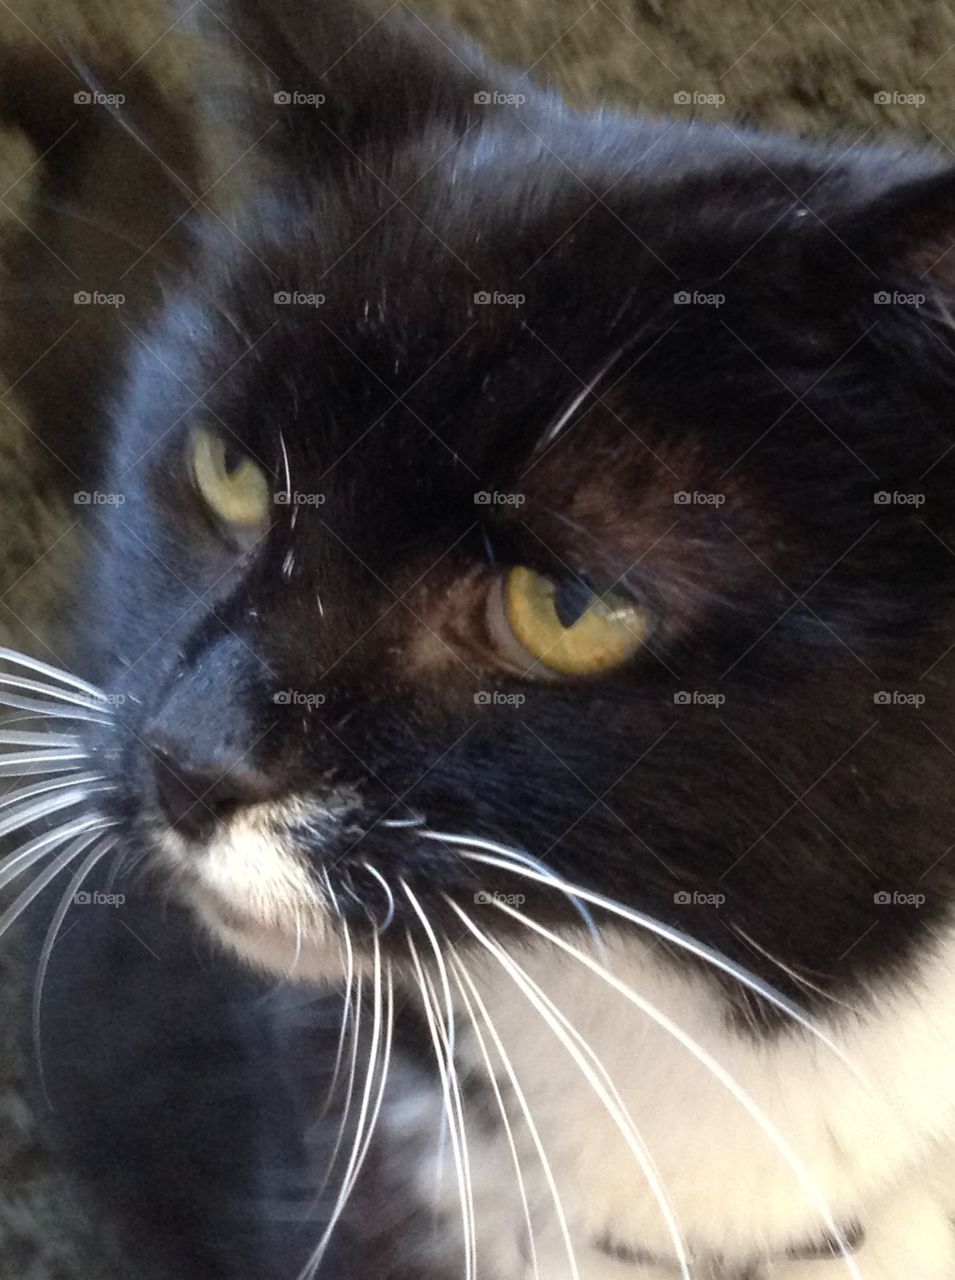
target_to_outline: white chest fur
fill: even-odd
[[[527,996],[492,958],[466,960],[475,986],[470,1001],[485,1047],[475,1035],[463,1001],[456,1014],[459,1069],[486,1078],[484,1049],[490,1054],[509,1115],[535,1237],[542,1280],[573,1277],[555,1203],[563,1206],[581,1280],[604,1280],[641,1272],[592,1249],[603,1238],[672,1260],[676,1252],[671,1227],[675,1222],[690,1251],[742,1262],[820,1240],[830,1224],[861,1220],[877,1243],[904,1194],[913,1218],[910,1227],[904,1214],[891,1241],[866,1245],[853,1269],[844,1261],[792,1263],[770,1274],[812,1280],[856,1274],[866,1280],[903,1280],[898,1249],[904,1250],[906,1279],[953,1280],[955,1256],[939,1192],[939,1179],[955,1137],[955,934],[941,939],[918,971],[892,990],[875,991],[857,1010],[834,1005],[822,1028],[832,1048],[799,1027],[768,1040],[728,1026],[711,987],[697,979],[677,976],[629,938],[612,944],[606,963],[615,977],[680,1027],[701,1057],[582,965],[545,944],[513,952],[518,964],[574,1029],[577,1060]],[[464,1115],[476,1211],[480,1279],[509,1280],[528,1274],[525,1219],[513,1153],[503,1135],[494,1138]],[[450,1213],[458,1195],[454,1163],[445,1157],[439,1195]],[[422,1169],[422,1193],[434,1197],[434,1166]],[[495,1044],[495,1033],[510,1061],[511,1079]],[[659,1185],[654,1195],[646,1172],[651,1164]],[[482,1003],[494,1026],[493,1034],[478,1010]],[[599,1083],[587,1082],[582,1060]]]

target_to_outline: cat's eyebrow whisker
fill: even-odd
[[[103,690],[63,669],[58,668],[15,650],[0,646],[0,661],[4,661],[12,665],[24,667],[82,692],[96,700],[104,698],[105,694]]]
[[[579,1032],[523,967],[498,944],[474,926],[475,934],[485,949],[498,961],[557,1037],[616,1126],[635,1159],[659,1208],[669,1234],[683,1280],[692,1280],[685,1241],[659,1173],[642,1137],[624,1104],[617,1088],[600,1058]]]
[[[28,888],[22,892],[0,916],[0,937],[7,931],[68,863],[76,858],[89,841],[82,843],[77,841],[55,857],[49,865],[35,877]],[[56,837],[55,843],[60,844],[72,834],[99,834],[115,824],[101,818],[87,819],[85,829],[76,824],[49,834]],[[27,866],[38,860],[49,850],[45,847]]]
[[[100,814],[93,814],[77,818],[35,838],[0,861],[0,890],[5,886],[43,858],[46,854],[71,837],[98,827],[104,828],[112,824]]]
[[[450,1136],[457,1178],[462,1220],[462,1229],[465,1259],[465,1280],[476,1280],[476,1243],[475,1239],[473,1193],[470,1189],[470,1171],[467,1165],[466,1138],[462,1128],[459,1132],[457,1115],[454,1104],[454,1090],[457,1085],[455,1064],[446,1027],[444,1037],[437,1009],[437,999],[427,978],[410,932],[405,936],[420,991],[422,1006],[428,1026],[441,1082],[443,1110]]]
[[[843,1229],[835,1220],[831,1210],[814,1177],[778,1128],[727,1070],[701,1045],[664,1013],[584,952],[570,944],[556,933],[500,901],[495,901],[496,907],[554,945],[593,973],[684,1047],[731,1095],[755,1122],[790,1168],[824,1223],[831,1238],[838,1246],[839,1254],[853,1280],[863,1280],[854,1259]],[[483,942],[480,930],[456,904],[451,902],[452,908],[473,935]],[[854,1071],[850,1062],[833,1046],[846,1065]]]
[[[454,954],[451,959],[457,973],[466,982],[484,1023],[494,1043],[525,1121],[546,1181],[569,1264],[572,1280],[580,1280],[575,1250],[566,1215],[551,1165],[526,1098],[511,1060],[504,1047],[500,1035],[470,974],[458,956]]]
[[[47,1090],[42,1058],[41,1032],[42,996],[46,974],[59,932],[77,893],[88,876],[99,862],[115,847],[119,837],[107,834],[86,857],[71,879],[53,916],[43,944],[35,975],[32,1008],[32,1033],[39,1085],[48,1106],[52,1111],[52,1103]],[[64,866],[71,862],[93,842],[98,838],[99,831],[80,835],[63,855]]]
[[[298,1280],[313,1280],[317,1274],[329,1242],[341,1218],[367,1157],[383,1103],[389,1071],[394,1024],[394,983],[390,962],[384,975],[381,952],[375,935],[374,944],[374,1005],[372,1035],[361,1105],[352,1150],[338,1198],[322,1237]],[[383,1009],[383,976],[387,978],[387,1015]],[[379,1088],[374,1102],[372,1096],[376,1074],[379,1076]]]
[[[527,1233],[527,1238],[535,1280],[540,1280],[534,1229],[526,1185],[511,1121],[505,1104],[488,1049],[460,974],[456,970],[454,977],[459,996],[463,1004],[480,1051],[486,1074],[496,1101],[514,1167]],[[459,963],[453,953],[449,957],[449,964],[457,968]]]
[[[537,872],[540,877],[567,897],[588,928],[598,953],[605,954],[598,927],[574,886],[540,860],[524,851],[481,837],[448,833],[425,829],[420,834],[424,838],[475,851],[483,851],[509,859],[513,870],[519,875],[521,868],[512,865],[517,862]]]
[[[375,926],[379,934],[385,932],[394,920],[396,912],[394,893],[382,874],[372,865],[363,861],[362,866],[380,883],[386,894],[388,905],[386,917],[382,923]]]

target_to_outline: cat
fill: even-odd
[[[377,18],[354,6],[237,0],[222,10],[215,66],[241,65],[245,88],[206,86],[200,111],[209,128],[234,130],[243,182],[227,216],[191,207],[185,249],[103,387],[99,412],[66,443],[87,469],[89,552],[73,620],[76,654],[68,669],[5,650],[1,699],[36,722],[4,731],[6,776],[24,776],[1,831],[27,830],[0,866],[0,884],[31,872],[3,923],[29,908],[38,1094],[61,1152],[115,1242],[117,1274],[167,1278],[360,1277],[370,1280],[662,1280],[667,1276],[953,1280],[950,1171],[955,1127],[955,781],[952,269],[955,174],[930,152],[769,137],[751,129],[583,113],[402,8]]]

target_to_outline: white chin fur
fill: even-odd
[[[281,838],[280,831],[289,820],[299,816],[286,806],[269,805],[246,811],[217,830],[208,844],[196,845],[170,830],[161,837],[164,862],[173,869],[183,896],[215,938],[249,964],[280,976],[307,981],[337,981],[346,974],[340,935],[334,925],[334,907],[311,872],[303,855]]]

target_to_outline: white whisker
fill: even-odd
[[[27,803],[16,809],[0,822],[0,839],[19,829],[62,809],[76,805],[88,799],[91,793],[87,788],[77,788],[46,797],[33,803]]]
[[[105,775],[93,772],[68,775],[60,775],[54,779],[32,784],[0,796],[0,810],[41,794],[70,787],[86,786],[89,792],[114,789],[110,786],[90,786],[86,784],[97,784],[105,782]]]
[[[107,725],[114,723],[111,710],[100,704],[94,709],[87,700],[71,695],[67,698],[53,703],[45,702],[4,691],[4,687],[31,688],[46,692],[49,687],[30,681],[23,681],[0,675],[0,705],[29,713],[27,718],[76,720]]]
[[[87,815],[43,834],[35,838],[0,862],[0,890],[38,861],[48,852],[59,844],[73,836],[98,826],[105,828],[109,823],[100,815]]]
[[[505,1133],[515,1172],[525,1223],[534,1279],[540,1280],[540,1275],[533,1224],[525,1181],[513,1129],[487,1047],[485,1039],[481,1031],[460,975],[456,971],[455,982],[480,1050],[487,1077],[494,1095]],[[453,953],[449,957],[449,963],[454,966],[461,964]]]
[[[362,1001],[363,1003],[363,975],[358,971],[354,1000],[354,1010],[350,1066],[346,1098],[334,1146],[326,1167],[326,1171],[318,1192],[319,1198],[324,1193],[336,1164],[340,1153],[354,1101],[360,1040]]]
[[[789,1000],[769,984],[712,948],[677,929],[633,908],[627,907],[601,894],[554,875],[545,875],[528,867],[519,868],[505,859],[485,854],[470,853],[465,855],[473,860],[512,871],[534,881],[550,886],[561,885],[567,892],[630,922],[694,955],[733,978],[805,1028],[835,1048],[809,1019],[801,1008]]]
[[[815,1180],[788,1141],[748,1094],[713,1056],[667,1016],[585,953],[542,925],[503,903],[496,902],[497,907],[575,959],[621,995],[676,1040],[719,1081],[752,1118],[778,1151],[794,1174],[821,1217],[832,1239],[838,1244],[840,1253],[853,1280],[862,1280],[841,1225],[837,1223]],[[462,910],[452,903],[454,910],[473,933],[477,930]],[[839,1053],[848,1067],[852,1065]]]
[[[459,1131],[452,1085],[453,1061],[449,1052],[449,1042],[446,1037],[442,1040],[441,1021],[435,1007],[437,1000],[432,998],[428,981],[411,935],[407,933],[406,938],[421,996],[422,1004],[432,1041],[441,1082],[444,1114],[447,1119],[457,1177],[462,1220],[466,1280],[473,1280],[475,1273],[474,1218],[473,1195],[469,1195],[469,1179],[464,1148],[463,1133]]]
[[[76,857],[85,845],[81,845],[79,849],[72,844],[66,851],[57,855],[51,863],[33,879],[29,887],[20,894],[6,911],[0,915],[0,937],[26,911],[44,889],[49,884],[68,862]],[[96,832],[104,830],[110,825],[99,818]],[[74,827],[68,834],[73,834]]]
[[[96,699],[100,699],[104,696],[102,690],[71,673],[6,647],[0,647],[0,661],[5,661],[12,665],[26,668],[72,687]]]
[[[58,733],[46,733],[17,730],[0,729],[0,745],[20,746],[55,747],[74,747],[79,745],[81,740],[76,734]]]
[[[342,916],[343,941],[346,958],[346,981],[343,1011],[332,1076],[322,1114],[322,1118],[326,1114],[337,1087],[344,1054],[353,991],[354,973],[354,955],[350,932],[346,919]]]
[[[658,1171],[639,1132],[624,1105],[615,1084],[598,1056],[549,997],[521,966],[462,912],[462,918],[468,921],[475,936],[504,969],[544,1020],[571,1057],[615,1124],[637,1163],[659,1208],[674,1248],[682,1280],[692,1280],[685,1242]],[[594,1064],[589,1065],[584,1055]]]
[[[572,904],[586,925],[599,952],[603,953],[603,945],[596,923],[572,885],[540,860],[523,851],[483,838],[427,830],[420,833],[422,837],[452,845],[499,855],[507,859],[518,862],[539,873],[543,880],[562,892]]]
[[[572,1280],[580,1280],[579,1268],[567,1218],[548,1156],[544,1147],[536,1124],[512,1063],[504,1048],[501,1038],[494,1024],[471,976],[459,958],[455,956],[454,961],[457,970],[465,981],[480,1012],[483,1021],[494,1043],[522,1112],[546,1180],[569,1264]]]
[[[380,926],[376,926],[379,934],[384,932],[394,920],[396,911],[393,891],[381,873],[371,864],[364,862],[363,867],[380,883],[386,894],[388,903],[388,908],[385,920]]]
[[[50,750],[44,751],[13,753],[0,753],[0,777],[28,775],[47,772],[51,773],[64,771],[76,767],[76,762],[89,759],[89,754],[82,750]]]
[[[368,1150],[383,1099],[388,1067],[388,1056],[382,1062],[382,1073],[377,1102],[371,1103],[383,1032],[383,1006],[381,953],[375,936],[374,961],[374,999],[372,1035],[365,1080],[354,1142],[340,1192],[326,1228],[308,1263],[300,1274],[299,1280],[313,1280],[317,1273],[329,1242],[341,1218],[359,1175]],[[393,1029],[393,983],[389,967],[388,977],[389,1007],[388,1027],[384,1029],[386,1041],[386,1054],[390,1055],[391,1038]]]
[[[43,987],[50,960],[60,929],[80,887],[88,875],[98,863],[116,844],[118,837],[106,835],[87,856],[71,879],[54,914],[43,944],[35,975],[32,1014],[33,1039],[39,1084],[48,1107],[52,1110],[52,1104],[47,1091],[42,1059],[41,1034],[41,1016]],[[82,834],[62,855],[64,866],[70,862],[100,835],[99,830]]]

